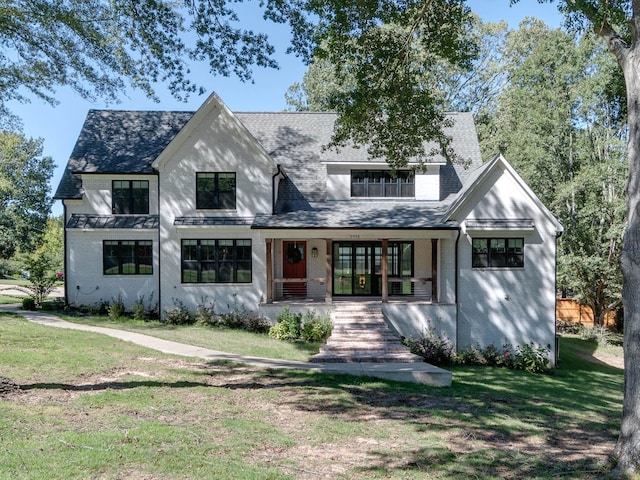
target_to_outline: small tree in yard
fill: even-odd
[[[55,275],[50,268],[52,267],[50,258],[39,250],[29,257],[27,261],[27,268],[30,273],[29,280],[30,284],[27,288],[33,293],[35,300],[37,306],[41,306],[43,301],[52,291],[56,280]]]

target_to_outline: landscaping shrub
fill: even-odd
[[[110,319],[117,319],[125,315],[125,308],[123,300],[121,295],[119,294],[117,298],[112,300],[108,308],[108,315]]]
[[[147,320],[147,315],[146,310],[144,304],[144,295],[137,297],[136,301],[133,306],[133,318],[136,320]]]
[[[584,327],[581,323],[577,323],[559,320],[557,322],[556,329],[557,333],[564,334],[562,333],[571,334],[579,334]]]
[[[22,309],[25,310],[32,311],[36,310],[36,303],[34,298],[30,297],[24,297],[22,301]]]
[[[457,365],[475,365],[505,367],[522,370],[532,373],[546,373],[550,372],[549,355],[551,350],[550,346],[538,347],[532,343],[519,346],[514,350],[512,345],[506,344],[500,349],[493,344],[482,348],[478,346],[472,346],[456,353],[448,338],[435,334],[434,329],[428,329],[417,339],[404,339],[404,343],[410,348],[411,352],[424,358],[425,362],[438,366]]]
[[[201,297],[201,303],[197,307],[195,313],[195,323],[206,326],[214,326],[218,325],[218,319],[215,313],[215,302],[208,302],[207,297]]]
[[[245,322],[245,329],[250,332],[263,334],[268,333],[272,325],[268,320],[263,317],[258,316],[254,315],[249,315]]]
[[[605,346],[610,344],[612,337],[612,333],[605,327],[600,325],[596,325],[593,327],[584,327],[580,329],[580,336],[583,340],[594,343],[597,343],[598,345]]]
[[[405,340],[405,344],[410,348],[411,352],[424,358],[425,362],[436,365],[449,365],[453,363],[455,353],[452,345],[448,338],[435,334],[434,328],[427,329],[418,339],[409,338]]]
[[[532,343],[519,345],[516,349],[513,368],[531,373],[545,373],[550,371],[549,360],[550,346],[542,347],[537,347]]]
[[[327,341],[331,334],[333,329],[333,324],[328,316],[317,316],[314,310],[310,310],[305,313],[302,323],[301,333],[301,339],[306,342],[313,343],[322,343]]]
[[[452,363],[460,365],[481,365],[485,364],[484,360],[477,346],[471,346],[454,354],[453,353]]]
[[[295,313],[290,311],[289,307],[285,307],[277,316],[277,321],[276,325],[272,326],[269,331],[269,336],[280,340],[291,341],[299,340],[301,333],[302,317],[302,313]]]
[[[194,318],[188,308],[184,304],[181,300],[172,298],[173,306],[166,310],[163,319],[165,323],[173,325],[186,325],[194,323]]]
[[[329,318],[320,316],[313,310],[307,311],[303,317],[302,313],[290,311],[289,307],[285,307],[277,316],[277,323],[269,329],[269,336],[276,339],[288,341],[323,342],[330,336],[333,326]]]

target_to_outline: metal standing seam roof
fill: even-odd
[[[192,216],[188,217],[176,217],[174,220],[174,226],[219,226],[252,225],[255,217],[239,217],[235,216],[231,217],[213,216],[207,216],[201,217]]]
[[[73,229],[159,229],[159,219],[158,215],[100,215],[72,214],[66,225],[66,228]]]

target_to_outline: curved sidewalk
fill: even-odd
[[[98,333],[166,353],[175,355],[200,358],[210,361],[228,361],[246,364],[271,369],[308,370],[332,373],[371,377],[396,381],[416,383],[439,386],[451,386],[451,373],[447,371],[426,363],[311,363],[238,355],[180,343],[162,339],[143,334],[110,328],[78,324],[66,321],[54,315],[38,311],[28,311],[22,310],[16,305],[0,305],[0,311],[12,312],[21,315],[31,322],[47,326]]]

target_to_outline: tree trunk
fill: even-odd
[[[625,315],[624,330],[624,400],[620,435],[614,453],[618,460],[618,469],[625,474],[638,472],[640,467],[640,367],[640,292],[640,74],[640,49],[637,43],[628,50],[621,62],[626,82],[628,109],[628,126],[629,130],[628,153],[629,175],[626,194],[628,221],[621,254],[621,267],[623,278],[623,287],[622,296]]]

